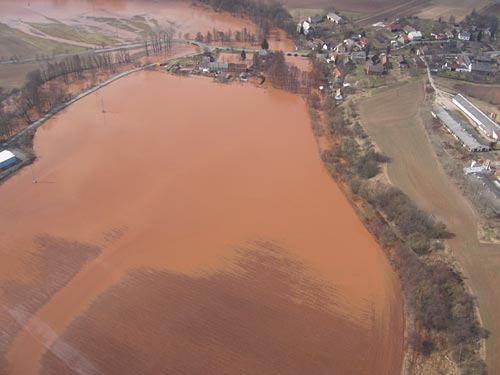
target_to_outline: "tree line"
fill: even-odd
[[[164,53],[171,49],[172,38],[170,34],[164,31],[154,32],[150,33],[149,38],[144,41],[144,50],[146,56],[155,55],[159,54]]]
[[[59,104],[69,99],[65,86],[76,80],[82,79],[85,72],[91,72],[93,81],[96,79],[97,72],[104,70],[115,71],[117,66],[133,62],[128,50],[123,49],[113,52],[65,57],[58,61],[48,62],[44,69],[37,69],[28,73],[22,88],[8,99],[0,102],[0,139],[6,139],[17,131],[22,124],[21,122],[29,123],[33,122],[35,116],[46,113]]]
[[[200,2],[212,6],[215,10],[226,11],[238,16],[248,16],[257,26],[263,36],[267,36],[272,27],[277,27],[282,29],[292,35],[295,31],[295,22],[282,3],[275,0],[265,1],[241,0],[200,0]]]
[[[228,29],[226,32],[218,30],[213,28],[212,32],[208,30],[206,34],[199,32],[195,35],[195,40],[202,42],[208,43],[215,42],[232,42],[232,41],[248,43],[252,45],[256,45],[259,40],[257,36],[246,28],[239,30],[233,31],[232,29]],[[188,33],[184,35],[185,39],[190,39],[190,34]]]

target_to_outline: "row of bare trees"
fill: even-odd
[[[171,49],[172,38],[170,33],[163,31],[155,32],[151,33],[149,39],[145,40],[144,45],[145,52],[146,56],[161,54],[166,52]]]
[[[286,62],[284,53],[280,51],[278,52],[271,52],[261,57],[258,52],[253,54],[253,69],[257,71],[262,71],[266,73],[273,86],[295,93],[309,93],[312,86],[312,82],[310,72],[302,71],[294,65]]]
[[[259,39],[256,34],[253,33],[245,28],[239,30],[233,31],[232,29],[228,29],[226,32],[218,30],[214,28],[211,33],[209,30],[205,35],[200,32],[198,32],[195,37],[196,41],[208,43],[215,42],[233,42],[231,41],[248,43],[253,45],[257,44]],[[190,39],[190,34],[188,33],[184,35],[185,39]]]
[[[290,34],[294,34],[296,26],[292,17],[288,12],[282,2],[275,0],[262,1],[246,0],[199,0],[211,6],[216,10],[222,10],[227,11],[239,17],[244,16],[248,17],[257,25],[258,31],[261,35],[258,37],[265,37],[269,32],[272,27],[277,27],[283,29]]]
[[[34,116],[46,113],[56,106],[69,98],[65,87],[73,81],[83,79],[85,72],[90,72],[94,83],[98,72],[108,70],[115,71],[119,65],[131,63],[132,61],[129,51],[124,49],[111,52],[65,57],[58,61],[48,62],[44,69],[37,69],[28,73],[23,88],[0,104],[0,139],[7,138],[17,131],[21,122],[30,123],[34,120]]]

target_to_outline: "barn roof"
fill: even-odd
[[[13,158],[15,158],[15,156],[11,151],[5,150],[0,152],[0,163],[4,162],[5,161],[9,160]]]

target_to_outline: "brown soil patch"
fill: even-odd
[[[447,21],[450,15],[455,16],[456,20],[460,21],[474,9],[481,12],[483,8],[488,6],[491,2],[491,0],[478,0],[472,2],[468,0],[440,0],[436,1],[432,1],[418,16],[422,18],[428,18],[436,20],[440,17],[442,17]]]
[[[496,85],[495,86],[489,85],[458,84],[455,84],[454,87],[456,91],[462,93],[466,96],[469,96],[494,105],[500,106],[500,87]]]
[[[402,308],[398,281],[382,251],[367,231],[321,163],[310,127],[305,103],[299,97],[279,91],[238,84],[222,86],[202,77],[182,78],[156,72],[142,72],[124,78],[79,101],[40,128],[35,139],[35,149],[39,158],[32,168],[39,182],[33,185],[31,170],[25,169],[0,187],[0,210],[9,214],[0,216],[0,242],[5,244],[5,256],[1,263],[8,268],[12,258],[16,258],[21,274],[26,264],[22,256],[29,248],[29,240],[39,232],[99,245],[103,254],[86,266],[29,321],[28,328],[17,335],[7,354],[13,375],[37,373],[40,358],[50,346],[58,354],[77,361],[79,348],[72,345],[74,329],[65,337],[66,329],[99,298],[98,311],[113,311],[121,302],[106,292],[132,269],[154,268],[164,272],[152,282],[165,279],[178,285],[179,291],[157,291],[175,297],[189,292],[192,285],[194,297],[205,294],[199,273],[223,274],[222,280],[233,280],[234,275],[227,275],[227,259],[235,255],[235,246],[263,238],[279,245],[308,271],[304,279],[319,280],[328,284],[336,303],[331,308],[338,325],[333,328],[337,332],[348,332],[351,326],[362,327],[367,337],[351,343],[349,352],[331,350],[338,341],[317,349],[317,358],[333,357],[330,363],[351,364],[346,368],[336,368],[343,374],[359,364],[370,374],[399,374],[402,357]],[[109,337],[139,337],[141,327],[114,325],[101,334]],[[139,310],[145,319],[150,319],[149,331],[158,320],[158,311]],[[289,342],[289,359],[308,343]],[[89,352],[83,358],[84,369],[91,369],[97,359]],[[139,297],[151,281],[140,279],[134,293]],[[259,291],[263,297],[280,295],[279,280],[274,282],[279,291]],[[241,372],[251,371],[256,362],[240,362]],[[247,312],[245,318],[255,312],[252,303],[237,307]],[[184,350],[184,363],[197,362],[197,358]],[[311,330],[320,332],[326,326],[319,321]],[[244,283],[266,288],[256,279]],[[222,312],[231,309],[224,301],[219,301]],[[121,360],[127,360],[129,349],[122,349]],[[225,293],[211,289],[210,295],[221,296]],[[185,342],[191,342],[191,333],[185,332]],[[206,306],[206,299],[201,299],[197,306]],[[168,338],[163,345],[175,345]],[[164,322],[171,329],[176,324]],[[227,321],[230,327],[238,323]],[[264,354],[259,347],[254,352]],[[223,354],[217,360],[226,361]]]
[[[500,350],[500,321],[497,317],[497,313],[500,309],[500,267],[500,249],[499,245],[481,244],[477,238],[477,222],[473,210],[457,188],[445,173],[438,162],[423,125],[421,116],[429,117],[428,113],[422,112],[424,93],[422,82],[417,81],[398,87],[379,91],[373,96],[362,101],[360,108],[362,122],[368,133],[384,153],[392,159],[386,169],[390,180],[424,208],[445,222],[456,237],[449,241],[450,247],[463,267],[467,282],[478,299],[482,320],[486,328],[491,331],[491,337],[486,341],[487,349],[487,363],[490,374],[498,373],[500,366],[500,358],[497,354]]]
[[[293,8],[310,8],[327,9],[333,7],[340,10],[358,12],[363,13],[367,13],[379,11],[392,7],[400,5],[408,2],[408,0],[355,0],[351,1],[345,0],[341,0],[334,3],[328,0],[287,0],[286,5]]]

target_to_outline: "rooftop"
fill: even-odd
[[[498,72],[500,68],[496,65],[491,63],[485,62],[475,62],[471,64],[471,71],[493,72]]]
[[[469,150],[477,151],[482,150],[487,150],[490,148],[480,142],[471,134],[467,130],[467,126],[458,119],[453,116],[447,111],[441,107],[435,107],[433,110],[434,113],[444,124]]]
[[[342,18],[337,14],[333,12],[331,12],[327,14],[327,18],[332,19],[338,21],[342,20]]]
[[[10,159],[16,156],[10,151],[6,150],[0,152],[0,163],[1,163]]]
[[[500,125],[499,125],[485,114],[478,108],[462,95],[458,93],[453,99],[454,103],[466,109],[467,112],[471,115],[485,127],[491,133],[500,131]]]

